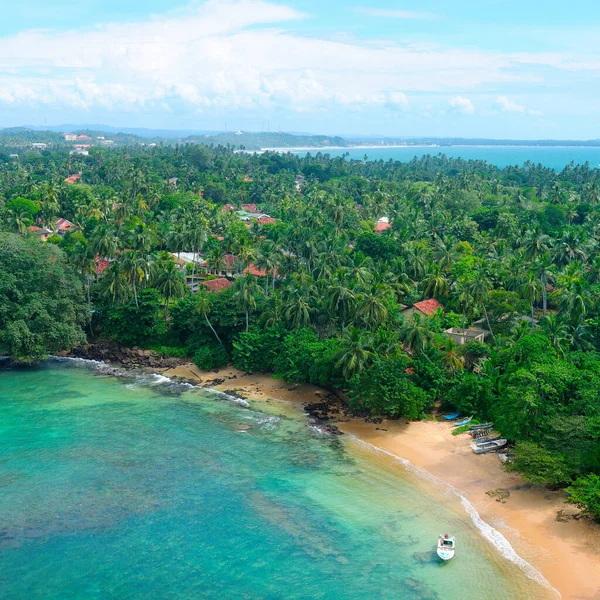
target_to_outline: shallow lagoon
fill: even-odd
[[[289,407],[249,407],[223,394],[170,384],[159,377],[121,379],[97,374],[75,362],[52,362],[31,370],[0,370],[0,595],[1,599],[190,598],[374,598],[419,599],[450,597],[498,599],[545,598],[554,596],[501,555],[478,531],[457,496],[348,437],[328,438],[309,428],[301,413]],[[457,559],[441,566],[433,554],[437,534],[448,530],[458,536]]]

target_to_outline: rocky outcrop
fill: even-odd
[[[115,366],[126,369],[154,368],[163,369],[173,368],[188,362],[184,359],[169,357],[164,357],[156,353],[151,350],[147,350],[136,347],[130,348],[123,347],[116,343],[108,340],[102,340],[77,347],[67,355],[71,357],[102,361]]]

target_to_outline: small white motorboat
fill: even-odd
[[[454,557],[455,553],[455,537],[447,534],[438,536],[437,553],[438,557],[445,561],[449,561]]]

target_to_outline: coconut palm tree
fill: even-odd
[[[210,292],[204,290],[198,292],[194,298],[194,304],[195,310],[205,318],[207,324],[213,333],[218,342],[221,344],[223,343],[213,326],[208,317],[209,313],[211,312],[212,304],[210,294]]]
[[[405,348],[410,350],[415,354],[424,354],[426,348],[431,345],[434,335],[429,327],[427,322],[422,320],[420,314],[414,314],[411,319],[406,319],[400,328],[399,332],[400,338]]]
[[[369,364],[372,360],[374,355],[372,349],[372,341],[370,337],[364,334],[357,327],[350,327],[344,333],[340,341],[340,351],[335,355],[336,365],[341,371],[344,377],[347,381],[351,380],[354,376],[360,374]]]
[[[255,311],[257,306],[256,301],[256,296],[258,292],[258,285],[254,276],[249,274],[239,277],[234,284],[235,292],[234,290],[233,298],[239,310],[243,311],[245,313],[246,321],[246,333],[249,329],[249,314]]]
[[[186,292],[186,287],[184,278],[171,256],[166,252],[161,252],[152,263],[150,268],[152,286],[159,290],[165,299],[165,319],[168,315],[168,309],[170,300],[184,296]]]

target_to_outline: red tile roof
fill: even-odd
[[[236,207],[232,204],[228,203],[223,206],[222,211],[232,210],[236,210]]]
[[[33,232],[42,231],[42,228],[41,228],[37,226],[31,225],[33,226],[29,226],[29,230]]]
[[[267,274],[265,270],[258,269],[254,264],[250,264],[244,271],[245,274],[249,273],[254,276],[256,276],[265,277]]]
[[[62,218],[58,218],[56,222],[57,229],[62,232],[66,232],[76,228],[76,225],[66,219]]]
[[[92,138],[86,135],[78,135],[76,139],[79,140],[91,140]]]
[[[258,219],[258,223],[262,225],[267,224],[271,224],[276,222],[276,219],[272,217],[262,217]]]
[[[64,181],[69,184],[73,184],[77,181],[81,179],[81,175],[79,174],[75,174],[65,178],[65,180]]]
[[[248,204],[242,204],[241,206],[242,210],[244,210],[248,212],[258,212],[257,205],[254,203],[250,203]]]
[[[213,292],[220,292],[230,287],[232,284],[230,281],[224,278],[216,278],[218,279],[203,281],[202,285],[206,287],[209,291]]]
[[[414,304],[413,307],[415,308],[424,314],[430,316],[434,314],[438,309],[444,310],[444,307],[437,300],[433,299],[429,299]]]
[[[387,222],[380,221],[376,223],[375,230],[376,233],[381,233],[391,228],[391,224]]]

